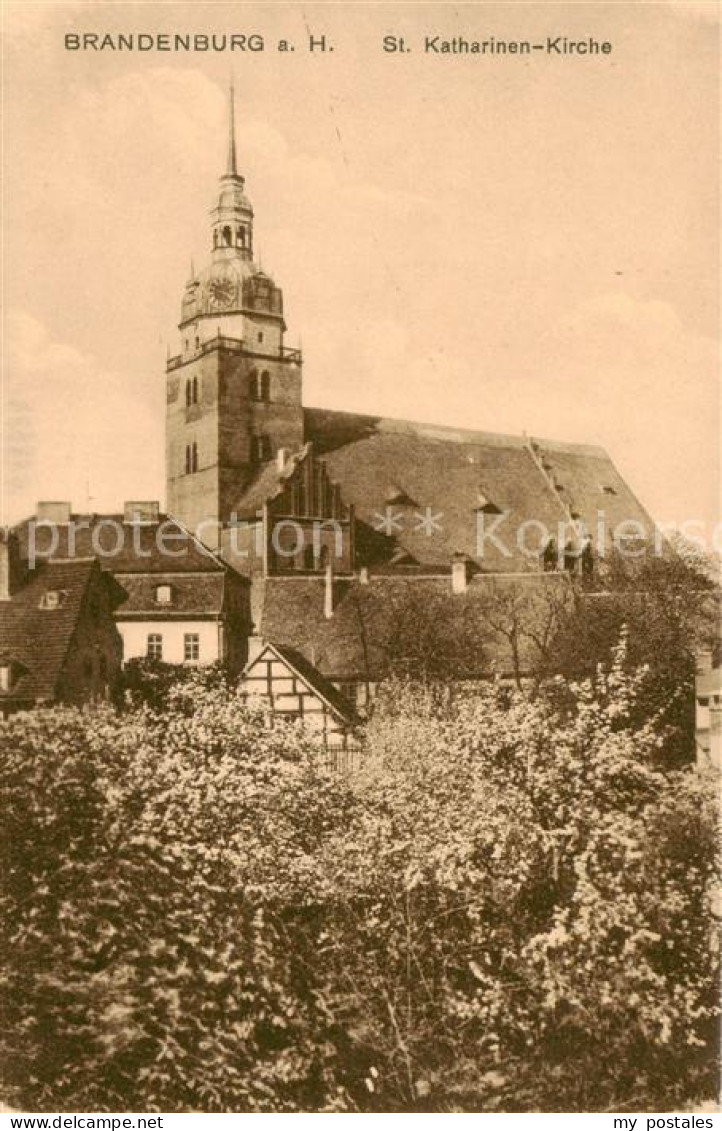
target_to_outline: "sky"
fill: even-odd
[[[304,404],[602,445],[658,522],[701,522],[709,539],[719,518],[719,69],[717,7],[710,3],[305,4],[301,3],[5,3],[3,96],[3,522],[31,513],[38,499],[70,499],[77,510],[115,511],[125,499],[163,499],[165,358],[177,350],[180,301],[192,260],[200,267],[210,255],[208,216],[225,159],[227,85],[233,69],[240,169],[255,210],[255,250],[284,292],[288,343],[304,350]],[[66,32],[263,33],[267,50],[256,53],[71,52],[63,49]],[[612,55],[593,57],[436,56],[423,52],[425,35],[477,39],[595,38],[612,42]],[[382,38],[404,35],[411,52],[385,54]],[[308,34],[325,35],[334,51],[308,53]],[[294,43],[293,54],[275,50],[280,37]]]

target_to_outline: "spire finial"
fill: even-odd
[[[229,140],[227,170],[227,174],[237,176],[236,140],[235,135],[234,100],[234,88],[233,81],[231,78],[229,93]]]

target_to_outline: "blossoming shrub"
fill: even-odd
[[[627,673],[622,648],[607,676],[529,701],[492,685],[469,696],[406,684],[389,685],[369,723],[364,769],[348,777],[326,771],[301,727],[267,728],[217,676],[192,678],[163,693],[166,710],[37,711],[1,723],[3,810],[3,1048],[8,1103],[35,1110],[293,1111],[304,1110],[605,1110],[681,1108],[715,1091],[717,968],[709,905],[715,877],[714,790],[695,771],[663,772],[665,733],[657,719],[639,717],[645,675]]]

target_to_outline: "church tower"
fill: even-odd
[[[209,262],[201,271],[192,270],[181,302],[180,352],[167,361],[166,462],[166,509],[214,548],[219,545],[219,529],[231,519],[236,501],[264,463],[275,458],[279,449],[297,450],[303,443],[301,353],[284,346],[283,292],[253,260],[253,211],[237,166],[233,87],[229,99],[229,132],[226,170],[220,178],[217,202],[211,210]]]

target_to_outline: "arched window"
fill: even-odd
[[[249,394],[251,400],[259,400],[259,379],[257,371],[255,369],[250,373]]]
[[[241,225],[237,230],[237,246],[245,249],[245,230]]]
[[[320,547],[319,564],[319,568],[325,569],[328,563],[329,559],[329,549],[327,545],[323,545]]]
[[[197,405],[198,401],[198,378],[194,376],[192,380],[192,403]]]
[[[216,249],[218,245],[218,233],[216,229],[214,229],[213,234],[213,248]]]
[[[189,379],[186,383],[185,393],[186,395],[186,407],[190,406],[192,402],[192,384]]]
[[[228,247],[232,246],[232,230],[230,226],[224,226],[223,231],[223,244]]]
[[[261,381],[260,400],[268,402],[270,399],[270,375],[268,371],[264,371],[261,376]]]
[[[304,569],[313,570],[315,566],[314,550],[313,545],[306,545],[304,548]]]
[[[192,448],[192,471],[195,472],[198,470],[198,450],[197,443],[193,441]]]
[[[190,474],[192,469],[192,458],[191,447],[187,444],[185,451],[185,470],[186,474]]]

